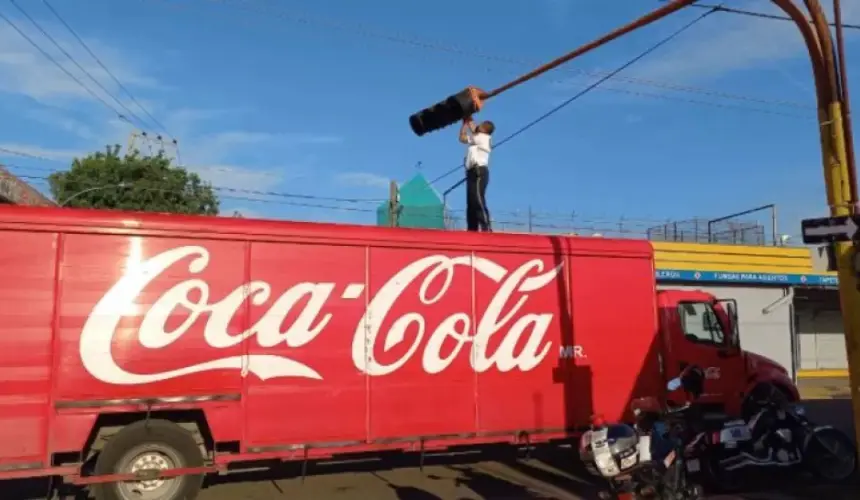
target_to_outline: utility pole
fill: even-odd
[[[392,180],[390,182],[388,220],[390,227],[399,227],[399,213],[400,209],[399,198],[399,188],[396,181]]]
[[[527,223],[528,231],[529,233],[533,232],[533,217],[532,206],[530,205],[529,204],[528,209],[527,218],[528,216]]]
[[[127,146],[127,151],[130,153],[136,150],[149,155],[153,155],[153,143],[155,143],[158,152],[163,154],[177,164],[181,164],[178,141],[174,139],[167,141],[160,134],[153,137],[144,131],[134,129],[129,135]],[[138,148],[138,142],[149,150],[142,152],[142,148]]]
[[[129,154],[135,151],[138,151],[142,153],[152,155],[152,140],[147,132],[134,129],[129,135],[127,146],[127,151]],[[142,146],[148,148],[148,151],[143,151]],[[141,142],[141,147],[138,147],[138,142]]]

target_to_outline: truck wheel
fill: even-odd
[[[192,434],[171,422],[164,420],[137,421],[125,427],[117,434],[108,440],[95,463],[95,475],[130,473],[148,469],[159,469],[197,467],[203,466],[203,458]],[[173,478],[147,480],[135,482],[118,482],[93,485],[92,492],[97,500],[194,500],[202,487],[203,475],[187,475]]]

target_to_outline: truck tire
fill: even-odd
[[[94,471],[96,475],[128,473],[143,469],[160,468],[158,469],[196,467],[203,466],[203,457],[191,433],[169,421],[156,419],[135,422],[125,427],[108,440],[97,458]],[[194,500],[198,495],[203,483],[203,474],[180,476],[174,478],[135,482],[118,482],[97,484],[91,488],[96,500]]]

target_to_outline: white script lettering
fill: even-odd
[[[529,294],[546,286],[558,276],[562,265],[544,272],[544,262],[538,259],[530,260],[511,272],[489,259],[473,256],[451,257],[432,255],[412,263],[391,277],[370,300],[353,337],[352,356],[355,367],[375,377],[393,373],[415,355],[427,333],[426,320],[420,312],[403,312],[399,317],[391,318],[395,304],[408,286],[424,275],[418,290],[418,298],[425,307],[438,303],[452,286],[456,266],[469,266],[499,285],[472,334],[472,318],[467,312],[455,312],[441,321],[428,336],[421,360],[424,370],[431,375],[445,370],[469,343],[472,367],[481,373],[495,366],[499,371],[531,370],[541,362],[550,350],[551,342],[544,338],[553,318],[553,313],[521,313]],[[321,314],[336,287],[334,283],[301,282],[296,284],[277,297],[265,313],[246,332],[229,332],[230,322],[245,305],[264,306],[272,296],[271,284],[258,280],[240,285],[222,299],[212,303],[209,285],[203,279],[191,278],[173,286],[156,299],[143,317],[138,332],[139,346],[152,350],[165,349],[187,333],[197,321],[204,320],[203,341],[214,351],[236,347],[253,336],[261,347],[271,348],[282,344],[292,348],[306,346],[321,334],[332,318],[332,314]],[[113,340],[124,314],[137,306],[136,301],[145,288],[172,266],[188,258],[188,275],[198,275],[209,266],[209,252],[203,246],[185,246],[166,251],[130,268],[95,306],[84,325],[81,335],[79,352],[83,366],[94,377],[109,384],[130,385],[151,383],[211,370],[230,369],[253,374],[263,380],[278,377],[298,377],[322,380],[322,375],[309,366],[280,354],[236,354],[173,370],[156,373],[134,373],[121,368],[112,355]],[[406,353],[389,364],[381,364],[372,356],[378,341],[384,336],[383,351],[387,351],[406,340],[407,330],[414,325],[417,332]],[[169,331],[165,325],[178,308],[183,322]],[[454,350],[444,358],[440,351],[447,338],[457,341]],[[284,318],[302,302],[303,306],[292,323],[283,328]],[[487,345],[494,335],[504,336],[494,353],[487,353]],[[356,298],[364,288],[364,284],[348,284],[350,298]],[[387,332],[379,332],[385,319],[394,319]],[[523,337],[526,342],[518,354],[515,349]]]

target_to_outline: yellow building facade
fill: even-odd
[[[826,273],[816,272],[813,268],[812,256],[808,248],[750,246],[662,242],[653,242],[658,280],[663,281],[708,282],[713,283],[738,283],[807,286],[835,286],[838,282],[835,273]]]
[[[654,242],[657,280],[663,286],[703,287],[727,296],[743,297],[749,317],[748,342],[761,342],[761,349],[783,349],[781,355],[775,357],[784,364],[790,361],[797,376],[844,376],[846,360],[836,288],[838,281],[835,273],[821,272],[814,270],[812,252],[807,248],[776,247],[660,242]],[[777,314],[761,312],[768,304],[779,302],[784,295],[792,309]],[[778,338],[790,343],[780,347],[775,345]],[[778,316],[780,324],[775,323]]]

